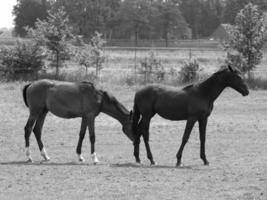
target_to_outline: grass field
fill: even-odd
[[[51,162],[40,164],[41,159],[34,136],[31,136],[31,147],[34,163],[25,165],[24,133],[23,129],[28,116],[28,111],[23,102],[21,92],[24,82],[0,83],[0,90],[1,95],[0,102],[0,200],[18,199],[33,200],[44,199],[115,199],[143,199],[147,200],[162,199],[201,200],[211,199],[222,200],[267,200],[267,194],[267,126],[266,122],[267,118],[267,91],[251,91],[250,96],[244,97],[230,89],[226,89],[215,103],[215,107],[208,124],[207,131],[206,153],[211,165],[204,167],[199,157],[199,149],[198,128],[194,128],[189,141],[184,151],[183,158],[184,168],[174,168],[176,160],[175,156],[182,138],[185,122],[173,122],[165,120],[157,116],[153,118],[151,125],[151,147],[157,166],[150,167],[146,155],[143,142],[141,145],[141,152],[142,166],[134,163],[132,143],[122,134],[120,123],[102,113],[96,120],[96,149],[101,162],[97,165],[93,165],[90,159],[90,147],[88,133],[84,142],[83,151],[87,161],[82,164],[78,163],[75,152],[80,124],[80,119],[64,120],[49,114],[45,122],[43,133],[43,141],[51,158]],[[131,110],[135,87],[131,87],[104,84],[99,86],[115,95],[127,108]]]

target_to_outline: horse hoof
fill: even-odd
[[[85,160],[83,156],[82,155],[78,155],[78,161],[81,162],[85,162]]]
[[[177,163],[176,166],[176,168],[180,168],[184,166],[182,163]]]
[[[150,165],[151,166],[155,166],[156,164],[153,160]]]
[[[211,164],[209,162],[205,162],[204,164],[205,166],[209,166]]]
[[[50,161],[50,158],[49,157],[45,157],[44,160],[46,162]]]
[[[95,152],[94,154],[93,152],[92,157],[93,163],[95,166],[98,162],[99,164],[99,161]]]
[[[26,163],[33,163],[33,162],[32,158],[28,158],[28,160],[26,160]]]

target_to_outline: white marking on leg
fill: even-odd
[[[97,157],[96,152],[94,152],[91,156],[94,164],[97,164],[99,161]]]
[[[78,158],[78,161],[81,162],[85,162],[85,160],[83,156],[81,155],[83,154],[77,154]]]
[[[26,157],[28,158],[27,162],[33,162],[30,151],[30,148],[28,147],[26,147]]]
[[[41,155],[44,159],[45,161],[49,161],[50,159],[44,147],[41,151]]]

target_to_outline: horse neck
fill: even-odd
[[[212,76],[205,81],[199,84],[199,88],[204,96],[208,98],[210,102],[214,102],[225,88],[226,86],[225,80],[223,76],[218,74]]]
[[[125,122],[125,120],[128,116],[129,115],[129,111],[121,104],[117,102],[113,103],[107,102],[103,102],[102,106],[102,110],[101,111],[106,114],[114,118],[119,121],[123,126]]]

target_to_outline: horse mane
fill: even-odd
[[[109,101],[114,104],[117,109],[118,107],[118,109],[123,111],[124,113],[128,113],[128,110],[117,100],[114,96],[109,94],[108,92],[101,90],[100,90],[103,96],[104,94],[107,98],[108,100]]]
[[[79,82],[82,84],[86,84],[94,88],[95,88],[95,87],[94,83],[93,83],[89,81],[85,81],[87,80]]]
[[[223,73],[227,72],[228,70],[227,68],[223,68],[214,73],[210,76],[204,80],[196,84],[191,84],[186,86],[181,89],[185,91],[192,89],[194,86],[198,86],[202,84],[210,81],[216,78]]]
[[[194,84],[189,84],[191,85],[188,85],[182,88],[182,90],[188,90],[194,86]]]

